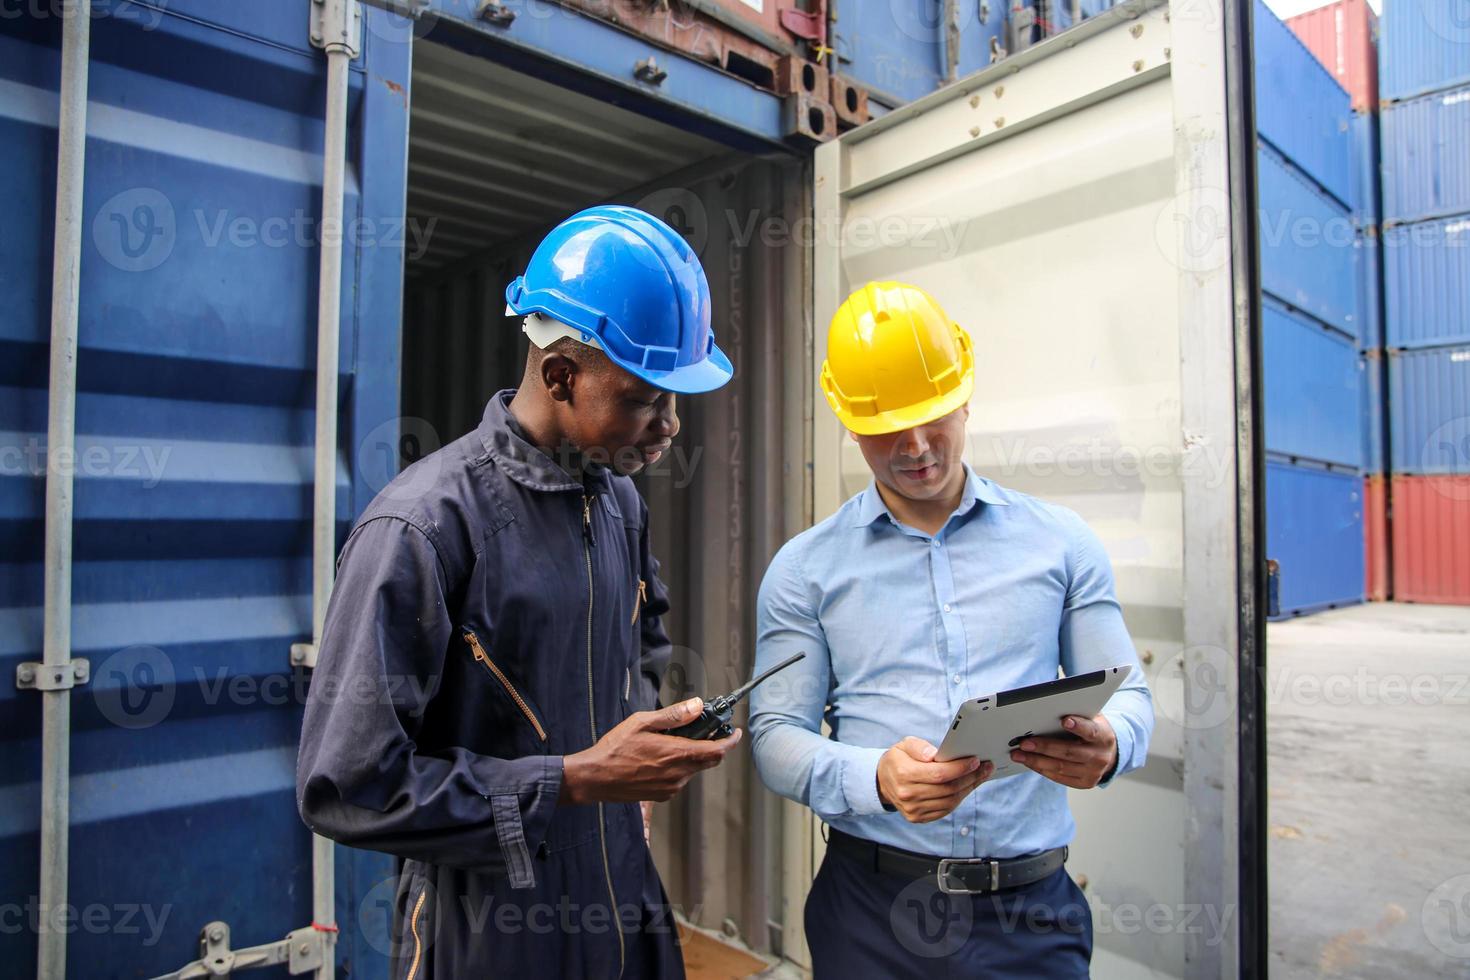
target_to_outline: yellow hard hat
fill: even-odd
[[[831,409],[849,430],[862,436],[889,433],[926,424],[947,415],[968,402],[974,389],[972,342],[965,330],[950,320],[936,301],[921,288],[897,282],[872,282],[852,293],[834,314],[828,333],[828,356],[822,367],[820,382]]]

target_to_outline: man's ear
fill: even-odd
[[[551,398],[556,401],[571,403],[577,372],[577,365],[572,359],[561,354],[547,353],[540,362],[540,371],[542,382]]]

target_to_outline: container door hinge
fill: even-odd
[[[358,0],[312,0],[310,7],[310,40],[313,45],[330,53],[338,52],[347,54],[349,59],[357,58],[361,49],[361,12]]]
[[[230,927],[220,920],[206,924],[200,935],[201,958],[172,973],[160,976],[155,980],[187,980],[191,978],[228,977],[236,971],[286,964],[291,976],[316,970],[322,965],[329,945],[326,938],[328,933],[311,926],[292,931],[284,940],[239,950],[230,949]]]
[[[66,663],[51,665],[40,662],[25,662],[16,666],[16,687],[20,690],[52,691],[69,689],[87,683],[90,678],[90,662],[85,658],[74,658]]]
[[[290,647],[290,663],[294,666],[301,666],[311,668],[316,667],[318,649],[315,643],[293,643]]]
[[[480,19],[497,27],[507,27],[511,25],[517,16],[516,12],[504,4],[493,0],[482,0],[477,9],[476,16]]]

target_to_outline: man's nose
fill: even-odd
[[[670,393],[667,398],[663,407],[654,421],[653,428],[656,433],[662,437],[672,439],[680,431],[680,424],[676,409],[676,395]]]
[[[902,433],[897,445],[898,451],[905,456],[916,459],[923,456],[928,450],[929,443],[922,427],[915,427]]]

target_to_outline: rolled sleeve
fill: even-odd
[[[1113,574],[1109,557],[1095,533],[1077,515],[1071,515],[1071,539],[1068,551],[1068,589],[1060,627],[1059,640],[1062,668],[1067,675],[1125,665],[1130,667],[1128,676],[1101,711],[1114,731],[1117,742],[1117,766],[1100,785],[1109,785],[1116,777],[1144,765],[1154,721],[1151,693],[1115,595]]]

